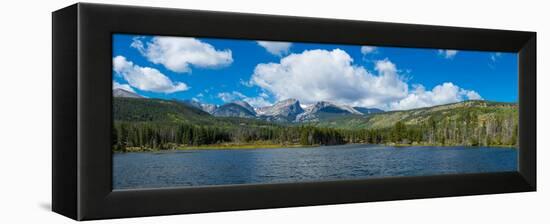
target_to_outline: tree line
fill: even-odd
[[[154,149],[158,150],[171,149],[181,146],[196,146],[227,143],[242,143],[267,142],[275,144],[288,145],[327,145],[342,144],[346,143],[344,135],[338,130],[331,128],[324,128],[308,126],[280,126],[276,125],[270,126],[244,126],[230,127],[202,126],[190,124],[157,123],[153,122],[115,122],[113,127],[112,140],[113,150],[118,151],[125,151],[130,148]]]
[[[475,116],[469,112],[465,112],[454,117],[449,116],[442,119],[434,119],[432,116],[425,121],[412,125],[407,125],[401,121],[395,123],[393,127],[387,130],[384,141],[388,142],[407,144],[414,143],[438,145],[453,145],[476,146],[515,146],[518,142],[518,123],[517,114],[497,113],[485,116]]]
[[[151,149],[156,150],[173,149],[179,146],[197,146],[228,143],[247,143],[264,142],[285,145],[330,145],[355,143],[384,144],[392,143],[399,144],[461,145],[470,146],[481,146],[500,145],[513,146],[517,144],[518,126],[517,118],[513,115],[505,114],[484,117],[472,116],[469,112],[454,118],[435,119],[431,117],[424,121],[413,124],[409,124],[399,121],[389,128],[377,129],[354,129],[319,127],[312,124],[293,125],[261,124],[219,125],[202,125],[172,122],[158,122],[146,121],[142,122],[128,121],[115,121],[113,128],[113,151],[124,151],[129,148]]]

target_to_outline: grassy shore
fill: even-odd
[[[117,152],[151,152],[169,150],[209,150],[242,149],[264,149],[287,148],[296,148],[313,147],[317,147],[320,145],[311,145],[289,144],[280,144],[260,142],[261,143],[233,143],[215,144],[195,146],[189,145],[174,145],[166,149],[155,149],[140,147],[127,147],[124,151],[118,150],[114,150]]]
[[[383,144],[387,146],[402,147],[421,146],[425,146],[444,147],[485,147],[504,148],[516,148],[516,146],[514,145],[492,145],[482,146],[462,145],[443,144],[439,144],[421,143],[414,142],[412,143],[389,143]]]
[[[166,149],[155,149],[139,147],[127,147],[125,151],[117,150],[114,151],[118,152],[152,152],[168,150],[220,150],[243,149],[265,149],[288,148],[301,148],[318,147],[321,145],[311,145],[289,144],[280,144],[265,142],[257,142],[255,143],[231,143],[215,144],[195,146],[187,145],[174,145]],[[397,147],[425,146],[446,147],[456,146],[471,147],[487,147],[510,148],[514,148],[517,146],[511,145],[500,145],[478,146],[450,145],[437,144],[419,143],[414,142],[414,143],[405,144],[403,143],[387,143],[382,145]],[[363,144],[361,143],[354,143],[357,144]]]
[[[206,150],[213,149],[217,150],[222,149],[262,149],[285,148],[293,148],[312,147],[316,147],[319,145],[310,145],[288,144],[267,144],[263,143],[265,144],[215,144],[211,145],[193,146],[180,146],[175,149],[178,150]]]

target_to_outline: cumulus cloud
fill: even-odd
[[[483,99],[478,93],[472,90],[467,90],[448,82],[435,86],[432,90],[427,90],[421,85],[414,85],[410,87],[406,78],[393,62],[388,59],[375,61],[373,70],[369,71],[364,67],[353,64],[353,59],[344,50],[336,49],[331,51],[318,49],[316,50],[307,50],[301,53],[289,55],[283,58],[277,63],[263,63],[256,66],[249,83],[261,88],[278,100],[293,98],[300,100],[302,104],[309,105],[319,101],[328,101],[340,104],[355,106],[375,107],[387,110],[398,110],[425,107],[468,100]]]
[[[244,97],[246,97],[243,94],[237,91],[232,91],[234,92],[224,92],[218,93],[218,98],[219,98],[223,101],[227,103],[228,102],[232,102],[238,100],[239,100]]]
[[[288,42],[267,41],[257,41],[258,45],[262,46],[264,48],[270,53],[277,56],[281,56],[288,53],[290,48],[292,44]]]
[[[447,50],[449,49],[445,50],[442,49],[438,50],[438,54],[442,56],[447,59],[452,59],[457,55],[459,51],[457,50]]]
[[[289,55],[281,59],[279,63],[266,63],[257,65],[251,78],[250,82],[272,94],[278,100],[283,100],[289,98],[299,99],[304,104],[310,104],[320,101],[328,101],[355,106],[372,106],[379,105],[385,102],[401,99],[407,95],[408,86],[404,79],[398,73],[396,66],[390,60],[380,60],[375,63],[376,74],[369,73],[364,67],[352,65],[353,59],[344,50],[336,49],[331,51],[316,49],[318,50],[307,50],[301,53]]]
[[[114,91],[114,89],[120,89],[130,92],[135,93],[135,91],[130,85],[126,84],[121,84],[115,81],[114,80],[112,86]]]
[[[494,69],[496,69],[497,65],[497,64],[499,60],[502,56],[502,53],[500,52],[494,52],[496,53],[491,53],[489,59],[490,57],[490,60],[488,64],[489,68]]]
[[[239,84],[244,86],[247,87],[252,87],[253,85],[250,81],[246,81],[242,79],[240,79],[239,82]]]
[[[187,90],[188,86],[184,83],[180,82],[173,82],[166,76],[156,69],[148,67],[143,67],[136,65],[132,62],[127,60],[124,56],[117,56],[113,58],[113,69],[117,75],[119,75],[125,79],[131,87],[136,88],[140,90],[153,92],[170,93]]]
[[[502,56],[502,53],[498,52],[496,53],[494,53],[490,55],[490,58],[493,63],[495,63],[498,59],[499,58]]]
[[[261,97],[248,97],[242,100],[250,104],[252,107],[257,108],[269,106],[273,105],[272,104],[272,103],[266,99]]]
[[[143,42],[143,38],[138,37],[133,39],[131,46],[136,49],[151,62],[157,64],[161,64],[171,71],[182,73],[191,72],[191,66],[202,68],[215,68],[227,66],[233,62],[232,53],[230,49],[218,50],[211,45],[194,38],[178,37],[155,37],[150,41],[146,43]]]
[[[263,93],[258,96],[254,97],[250,97],[243,94],[237,91],[234,91],[230,92],[224,92],[218,93],[218,98],[227,103],[237,101],[244,101],[251,105],[252,107],[256,108],[268,106],[272,105],[272,104],[268,99],[268,95],[264,93]]]
[[[431,90],[426,90],[424,86],[420,85],[415,85],[413,90],[404,98],[396,102],[390,103],[388,109],[393,110],[404,110],[423,107],[429,107],[431,106],[445,104],[458,102],[466,100],[478,100],[482,99],[480,95],[476,92],[472,90],[467,90],[463,89],[456,85],[450,82],[446,82],[436,86]]]
[[[372,46],[362,46],[360,50],[363,55],[367,55],[368,54],[373,53],[375,52],[377,48]]]
[[[468,100],[483,100],[483,99],[476,91],[470,90],[463,90],[467,93],[465,94]]]

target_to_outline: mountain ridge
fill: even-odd
[[[257,108],[252,107],[246,101],[235,101],[218,106],[213,104],[205,104],[195,100],[173,100],[180,103],[199,110],[216,117],[231,117],[263,120],[268,122],[289,123],[296,123],[294,124],[307,123],[317,126],[339,128],[387,128],[396,123],[401,121],[408,125],[416,125],[427,121],[433,114],[443,118],[446,113],[451,113],[446,116],[456,116],[448,111],[457,110],[471,111],[468,113],[481,114],[484,107],[494,111],[517,110],[517,103],[511,103],[497,102],[482,100],[470,100],[421,108],[417,108],[408,110],[384,111],[374,108],[354,107],[323,101],[310,105],[304,109],[298,100],[294,99],[285,99],[277,102],[270,106]],[[116,98],[126,98],[147,99],[135,94],[129,94],[130,92],[121,89],[113,93]]]
[[[172,148],[177,144],[189,145],[216,144],[225,142],[240,143],[254,143],[258,141],[271,144],[300,144],[304,145],[317,144],[367,143],[378,144],[400,144],[429,145],[502,146],[511,147],[517,144],[519,113],[517,104],[485,101],[468,101],[417,109],[379,113],[367,115],[355,114],[348,111],[342,112],[346,108],[335,107],[331,104],[321,104],[317,105],[322,116],[320,120],[296,123],[286,122],[272,122],[253,115],[242,106],[234,103],[223,104],[220,108],[235,107],[239,113],[245,113],[246,117],[215,116],[193,106],[171,100],[140,98],[114,97],[113,102],[113,115],[114,127],[117,138],[116,150],[125,149],[125,147]],[[329,109],[318,107],[328,105]],[[339,116],[323,116],[327,115],[340,114]],[[193,143],[183,139],[193,139]],[[313,107],[307,110],[314,111]],[[128,137],[134,140],[127,141]]]
[[[288,99],[279,101],[271,106],[263,107],[257,109],[257,114],[264,117],[264,119],[276,121],[284,121],[291,122],[295,120],[298,115],[304,112],[303,108],[301,106],[299,101],[295,99]]]
[[[459,117],[465,117],[488,114],[489,113],[504,113],[508,114],[513,113],[517,113],[518,105],[515,103],[507,103],[478,100],[468,100],[459,102],[407,110],[388,111],[376,114],[366,117],[359,117],[337,118],[330,119],[323,122],[318,122],[317,125],[325,127],[366,128],[389,128],[397,122],[402,122],[408,125],[418,125],[427,122],[430,118],[455,120]]]
[[[146,98],[136,93],[125,90],[120,88],[116,88],[114,89],[113,90],[113,97],[117,97],[132,98]]]
[[[202,110],[209,113],[209,114],[213,114],[214,112],[218,107],[217,105],[211,104],[202,103],[199,101],[193,99],[189,100],[182,100],[174,99],[174,100],[185,104]]]
[[[356,115],[363,115],[367,116],[384,111],[376,108],[356,107],[338,104],[326,101],[320,101],[308,106],[304,110],[299,100],[290,98],[279,101],[270,106],[261,107],[255,108],[245,101],[234,101],[220,105],[208,104],[192,99],[190,100],[183,100],[173,99],[182,103],[202,110],[217,117],[231,117],[256,118],[268,121],[297,123],[306,122],[312,122],[329,117],[353,114]]]
[[[248,118],[252,118],[256,117],[256,113],[245,106],[244,107],[242,103],[234,102],[230,102],[232,103],[227,103],[220,106],[213,111],[212,115],[219,117],[235,117]]]

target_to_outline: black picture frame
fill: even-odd
[[[377,201],[536,191],[536,32],[526,32],[373,22],[249,14],[79,3],[56,11],[52,13],[53,32],[53,141],[52,210],[60,214],[79,220],[207,212]],[[112,122],[111,104],[112,98],[112,33],[143,34],[290,41],[426,48],[511,52],[518,52],[519,61],[519,172],[383,178],[378,179],[272,184],[260,184],[131,190],[112,190],[112,159],[111,144]]]

